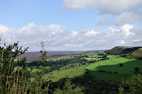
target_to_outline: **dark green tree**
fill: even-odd
[[[83,94],[82,90],[84,90],[80,87],[76,86],[76,85],[71,83],[70,80],[67,80],[65,83],[64,87],[62,88],[64,89],[56,89],[54,92],[54,94]]]
[[[27,81],[29,77],[28,70],[27,72],[25,61],[26,63],[26,59],[25,58],[21,59],[15,59],[18,58],[16,57],[25,53],[25,50],[26,52],[28,48],[22,49],[23,48],[18,46],[18,42],[13,44],[12,45],[8,45],[8,47],[5,43],[4,46],[0,46],[0,94],[21,94],[26,92],[28,88],[27,85]]]
[[[121,87],[119,89],[119,94],[142,94],[141,90],[142,92],[142,75],[138,74],[139,75],[134,75],[128,80],[122,83]]]

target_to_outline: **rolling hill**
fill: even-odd
[[[125,54],[129,54],[139,49],[140,48],[142,48],[142,47],[134,47],[122,46],[119,46],[115,47],[105,52],[109,53],[107,54],[116,55]]]
[[[142,48],[137,49],[139,50],[134,51],[131,55],[133,57],[137,59],[142,59]]]

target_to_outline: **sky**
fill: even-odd
[[[94,50],[109,49],[116,46],[142,46],[142,1],[140,0],[0,0],[0,32],[1,44],[4,43],[11,44],[17,41],[24,47],[29,47],[29,51],[38,51],[41,49],[40,42],[43,41],[45,42],[45,49],[49,51],[75,51]]]

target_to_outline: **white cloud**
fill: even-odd
[[[96,10],[98,14],[98,10],[99,11],[99,15],[95,15],[95,21],[98,21],[98,25],[105,25],[109,26],[110,25],[114,25],[121,26],[127,24],[135,24],[142,23],[142,1],[140,0],[63,0],[63,7],[64,9],[79,10]],[[100,18],[99,20],[96,18]]]
[[[125,42],[126,41],[122,40],[121,39],[120,44],[125,44]]]
[[[129,10],[133,8],[135,8],[142,5],[142,1],[140,0],[64,0],[64,5],[62,6],[66,9],[71,9],[75,10],[84,9],[99,9],[104,12],[111,13],[119,13]]]
[[[128,45],[133,46],[142,45],[142,40],[141,38],[142,34],[141,30],[142,30],[141,26],[136,26],[128,24],[122,25],[124,26],[112,27],[107,27],[109,28],[99,30],[95,29],[89,29],[76,31],[68,30],[69,29],[65,26],[53,24],[48,26],[39,25],[41,26],[39,26],[33,23],[31,23],[27,25],[17,29],[12,28],[2,25],[0,25],[0,37],[2,34],[2,42],[11,43],[18,41],[21,43],[19,44],[25,47],[30,47],[29,51],[39,51],[40,49],[40,43],[41,41],[45,41],[45,46],[47,50],[83,50],[87,49],[91,50],[96,49],[107,49],[115,46],[122,45]]]
[[[76,31],[72,31],[71,34],[73,36],[77,36],[78,32]]]
[[[122,32],[123,31],[125,36],[135,35],[134,34],[136,33],[129,31],[135,27],[132,25],[126,24],[122,26],[121,27]]]
[[[10,29],[9,28],[3,25],[0,25],[0,32],[6,32]]]
[[[89,37],[97,35],[97,32],[95,30],[91,29],[92,30],[87,31],[84,35]]]

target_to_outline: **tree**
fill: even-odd
[[[47,94],[50,83],[50,80],[48,79],[46,79],[48,84],[46,87],[42,88],[42,87],[44,84],[43,75],[45,74],[46,70],[44,66],[47,65],[47,53],[44,47],[44,41],[41,41],[40,45],[41,44],[40,59],[39,63],[38,61],[39,68],[39,72],[38,70],[35,77],[34,90],[35,88],[35,93],[38,94]],[[49,71],[48,68],[47,71]]]
[[[47,64],[47,53],[44,46],[44,41],[41,41],[40,45],[41,43],[41,48],[40,55],[41,53],[40,59],[41,57],[40,64],[40,65],[44,65],[43,66]]]
[[[120,64],[120,67],[123,67],[123,64]]]
[[[124,81],[119,89],[119,94],[142,94],[141,90],[142,92],[142,75],[138,74],[139,75],[133,75],[130,79],[125,82]]]
[[[27,81],[29,77],[28,70],[27,72],[25,61],[26,63],[26,58],[20,59],[16,59],[16,57],[25,53],[25,50],[26,52],[28,48],[22,49],[23,48],[18,46],[18,42],[13,44],[12,45],[8,45],[8,47],[5,43],[4,46],[0,46],[0,94],[21,94],[26,92],[28,88],[27,85]]]
[[[139,67],[135,67],[134,71],[135,70],[134,74],[135,73],[139,73],[140,71]]]
[[[71,84],[70,80],[67,80],[65,83],[64,87],[62,88],[64,89],[56,89],[54,92],[54,94],[83,94],[82,89],[81,87],[75,86],[75,84]]]

